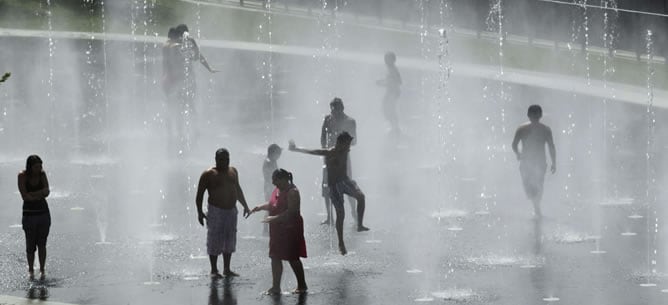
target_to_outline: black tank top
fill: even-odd
[[[23,216],[39,215],[49,213],[49,211],[46,199],[41,199],[37,200],[28,201],[24,200],[23,207]],[[40,190],[44,188],[42,177],[46,173],[41,173],[39,181],[36,185],[31,185],[27,176],[26,177],[25,182],[26,192],[32,192]]]

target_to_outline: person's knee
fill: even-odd
[[[26,251],[28,254],[35,253],[37,249],[37,245],[35,243],[31,243],[26,246]]]
[[[338,208],[340,207],[336,206],[335,211],[337,217],[337,221],[339,219],[343,219],[345,217],[345,213],[343,208]]]
[[[354,197],[358,202],[363,203],[364,203],[365,199],[365,194],[363,192],[359,191]]]

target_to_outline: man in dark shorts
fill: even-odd
[[[236,206],[238,200],[244,208],[243,216],[247,218],[250,213],[242,190],[239,184],[238,173],[236,168],[229,166],[229,152],[223,148],[217,150],[215,155],[216,165],[203,172],[199,180],[196,196],[196,204],[199,224],[203,225],[206,217],[207,233],[207,253],[210,259],[212,277],[220,277],[217,265],[217,257],[222,254],[224,259],[224,267],[223,276],[239,276],[230,270],[231,255],[236,249],[237,216],[238,212]],[[208,210],[206,216],[201,208],[205,191],[208,191]]]
[[[344,105],[341,98],[335,97],[330,103],[330,114],[325,116],[321,130],[321,148],[325,149],[329,149],[335,146],[337,136],[342,132],[348,132],[353,138],[351,145],[356,145],[356,120],[344,113]],[[323,166],[322,191],[325,202],[327,217],[321,224],[332,224],[333,220],[331,211],[330,190],[328,185],[327,166]],[[348,198],[351,207],[351,211],[354,219],[357,219],[356,208],[356,203],[353,197]],[[347,168],[347,175],[352,178],[351,158],[348,155]]]
[[[339,250],[344,256],[347,252],[343,239],[343,222],[345,213],[343,202],[343,195],[346,194],[354,197],[357,201],[357,231],[360,232],[370,230],[363,225],[363,220],[365,208],[365,195],[354,180],[350,179],[347,173],[347,160],[353,138],[349,133],[344,131],[337,138],[336,145],[332,148],[327,150],[323,149],[314,150],[298,148],[292,140],[289,144],[289,150],[292,151],[315,155],[324,156],[326,165],[330,192],[330,198],[336,212],[336,228],[339,245]]]
[[[519,126],[516,131],[512,144],[512,148],[516,155],[520,163],[520,171],[525,192],[528,198],[532,201],[534,208],[534,213],[536,217],[541,217],[541,213],[540,202],[542,198],[544,179],[547,165],[545,153],[545,145],[547,144],[552,164],[551,171],[553,175],[556,171],[556,151],[551,130],[549,127],[539,122],[542,116],[542,108],[538,105],[531,105],[528,109],[528,116],[530,121]],[[521,152],[517,147],[521,141]]]

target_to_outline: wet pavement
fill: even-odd
[[[369,165],[360,162],[357,180],[367,193],[368,203],[366,223],[373,230],[357,234],[349,212],[346,219],[345,236],[350,253],[345,256],[338,255],[332,228],[319,224],[324,217],[317,181],[310,182],[305,168],[314,167],[317,178],[318,159],[284,152],[282,166],[304,162],[296,171],[296,182],[301,188],[308,256],[304,261],[309,292],[305,296],[288,293],[297,285],[291,270],[285,263],[281,297],[272,297],[261,294],[270,286],[270,262],[268,256],[268,238],[262,235],[261,214],[239,221],[237,252],[232,257],[232,268],[241,276],[212,280],[208,275],[209,265],[205,252],[205,229],[199,226],[194,215],[194,185],[198,176],[213,160],[213,154],[198,153],[179,159],[157,159],[154,163],[133,162],[121,151],[114,157],[46,159],[44,164],[53,187],[49,202],[53,219],[49,241],[46,280],[28,280],[23,249],[19,194],[7,180],[2,186],[2,201],[6,203],[5,213],[0,216],[0,295],[0,304],[24,304],[17,300],[36,299],[73,304],[411,304],[415,303],[526,304],[665,304],[668,299],[668,283],[665,272],[665,233],[648,235],[647,208],[631,198],[603,201],[592,199],[567,200],[558,195],[558,187],[550,176],[546,179],[545,217],[535,220],[516,179],[498,180],[493,192],[480,194],[476,191],[482,183],[478,178],[444,178],[436,168],[428,166],[406,167],[404,176],[390,170],[370,180],[365,174]],[[243,186],[251,207],[257,204],[262,182],[258,176],[261,153],[253,149],[232,150],[232,164],[239,167]],[[22,166],[22,160],[15,158],[0,167],[3,177],[12,177]],[[438,187],[439,183],[456,186],[458,197],[454,198]],[[508,162],[503,167],[514,176],[514,164]],[[651,215],[663,215],[661,211],[650,209]],[[130,170],[141,164],[144,170]]]

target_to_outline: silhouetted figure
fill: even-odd
[[[268,202],[271,198],[272,193],[275,188],[272,182],[272,175],[278,168],[277,160],[280,158],[282,150],[280,146],[276,144],[270,144],[267,150],[267,155],[263,163],[262,169],[264,180],[264,200]],[[268,226],[266,223],[263,227],[263,233],[268,233]]]
[[[176,141],[180,143],[184,142],[186,134],[186,114],[192,106],[193,91],[195,87],[194,82],[194,77],[187,77],[189,69],[187,62],[181,51],[183,46],[181,36],[175,28],[170,28],[168,34],[168,39],[162,47],[163,69],[162,85],[166,100],[166,113],[165,117],[168,133],[169,142]],[[170,149],[176,147],[177,143],[170,143]]]
[[[193,62],[198,61],[210,72],[215,73],[219,71],[211,68],[206,59],[201,53],[195,39],[191,37],[185,24],[181,24],[174,28],[170,28],[168,32],[168,39],[163,46],[163,89],[167,98],[167,124],[170,131],[170,137],[177,137],[181,142],[185,142],[187,132],[186,128],[189,121],[188,116],[194,115],[194,104],[197,92],[196,77],[193,67]]]
[[[528,109],[528,116],[530,121],[519,126],[516,131],[512,144],[512,148],[516,155],[520,163],[520,171],[523,184],[526,195],[533,202],[535,217],[541,217],[541,211],[540,202],[542,198],[544,181],[547,165],[545,151],[545,146],[547,143],[552,164],[551,171],[554,175],[556,171],[556,151],[551,130],[549,127],[539,122],[542,116],[542,108],[538,105],[531,105]],[[521,152],[517,147],[521,141]]]
[[[385,117],[389,123],[392,133],[398,133],[400,132],[398,120],[397,107],[397,103],[400,96],[400,87],[402,83],[401,77],[396,65],[396,55],[392,52],[388,52],[384,54],[384,59],[387,69],[387,73],[385,78],[377,81],[377,85],[385,87],[386,91],[382,101],[383,105],[383,110]]]
[[[272,182],[276,187],[267,203],[255,207],[251,212],[266,210],[270,214],[262,221],[270,225],[269,258],[271,258],[272,274],[272,287],[265,292],[270,295],[277,295],[281,293],[281,280],[283,268],[282,260],[288,261],[297,279],[297,288],[292,292],[301,294],[307,291],[303,266],[300,257],[307,257],[304,230],[303,219],[300,213],[300,194],[293,182],[293,177],[291,173],[283,169],[276,169],[272,175]]]
[[[345,131],[349,133],[353,138],[352,145],[356,145],[356,121],[344,112],[344,105],[341,98],[335,97],[330,103],[330,114],[324,118],[321,130],[321,138],[320,140],[322,149],[329,149],[335,146],[338,135]],[[327,215],[326,219],[321,224],[333,224],[332,218],[330,198],[330,191],[328,185],[327,165],[323,166],[322,191],[322,195],[325,200],[326,211]],[[355,206],[357,205],[353,197],[349,197],[353,218],[357,219]],[[347,172],[348,176],[352,177],[351,161],[348,155]]]
[[[289,150],[314,155],[324,156],[327,169],[328,183],[330,194],[330,198],[336,212],[336,228],[339,245],[339,249],[342,255],[346,255],[347,251],[343,239],[343,224],[345,213],[343,203],[343,195],[346,194],[354,197],[357,201],[357,232],[370,230],[363,225],[363,220],[365,208],[365,195],[354,180],[347,175],[347,160],[353,138],[349,133],[345,131],[338,135],[336,145],[330,149],[324,149],[314,150],[298,148],[293,141],[290,141]]]
[[[44,280],[45,274],[46,252],[46,245],[51,223],[50,213],[46,199],[50,192],[49,183],[46,174],[43,169],[43,163],[40,157],[36,155],[31,155],[27,158],[25,169],[18,174],[18,186],[20,194],[23,200],[22,217],[22,227],[24,231],[26,240],[26,251],[30,280],[34,279],[34,267],[35,251],[38,251],[40,267],[40,279]]]
[[[225,148],[221,148],[216,151],[215,157],[216,165],[203,172],[199,180],[196,196],[196,204],[199,224],[203,225],[206,217],[207,233],[207,253],[210,259],[212,277],[220,277],[217,265],[217,257],[222,254],[224,259],[224,267],[223,276],[238,276],[230,268],[231,253],[236,252],[237,214],[236,201],[240,202],[244,209],[243,216],[247,218],[250,212],[240,185],[236,168],[229,166],[230,160],[229,152]],[[201,208],[205,191],[208,192],[208,210],[206,216]]]

